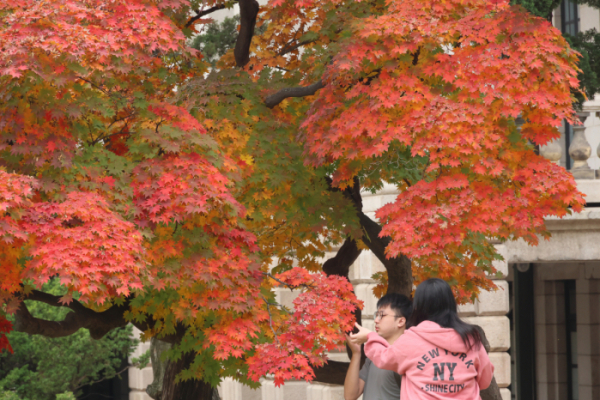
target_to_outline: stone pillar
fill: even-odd
[[[482,327],[490,344],[490,350],[489,357],[495,368],[494,374],[502,396],[502,400],[510,400],[511,392],[507,388],[511,383],[511,361],[510,356],[507,352],[510,347],[510,324],[506,315],[509,310],[509,291],[506,279],[508,272],[507,254],[505,245],[497,243],[496,248],[506,260],[493,262],[500,275],[494,278],[494,282],[499,289],[495,291],[482,291],[474,304],[459,306],[459,314],[465,322],[478,325]]]
[[[129,400],[153,400],[146,392],[146,388],[153,382],[153,374],[152,367],[150,364],[142,369],[131,366],[129,367],[128,372],[130,391]],[[133,358],[138,358],[150,349],[150,341],[146,342],[140,342],[140,343],[134,353],[130,356],[128,361],[131,365]],[[133,336],[140,339],[141,332],[140,330],[134,327],[133,330]]]
[[[595,400],[600,399],[600,279],[585,279],[585,277],[576,281],[577,327],[577,358],[578,370],[579,400]]]

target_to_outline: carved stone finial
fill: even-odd
[[[578,113],[578,116],[582,124],[573,126],[573,139],[569,149],[569,154],[574,161],[573,166],[570,171],[575,178],[576,179],[595,179],[595,172],[588,165],[587,161],[591,155],[591,147],[585,136],[585,128],[583,124],[590,113]]]

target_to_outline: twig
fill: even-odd
[[[265,302],[267,306],[267,311],[269,315],[269,323],[271,330],[272,330],[276,341],[279,343],[277,333],[274,329],[272,323],[272,315],[270,309],[271,302],[270,304],[265,297],[261,295],[262,298]]]
[[[303,287],[307,289],[311,289],[314,287],[313,286],[306,284],[296,285],[298,286],[291,285],[275,277],[271,274],[270,273],[262,272],[262,274],[274,280],[287,287],[291,290],[293,290],[299,287]]]

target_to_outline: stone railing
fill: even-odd
[[[596,160],[600,159],[600,143],[594,149],[590,143],[589,139],[593,137],[595,143],[600,136],[600,126],[598,123],[597,113],[600,112],[600,108],[595,107],[591,109],[584,108],[584,112],[577,113],[581,123],[581,125],[572,125],[573,135],[567,150],[565,144],[569,142],[564,139],[568,132],[563,132],[562,137],[544,146],[540,146],[540,154],[547,159],[570,170],[575,179],[580,180],[587,180],[600,179],[600,169],[591,167],[590,162],[592,158]],[[568,154],[573,161],[573,165],[569,168],[566,164],[566,154]],[[598,159],[592,156],[593,150],[598,155]]]

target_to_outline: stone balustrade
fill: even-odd
[[[600,180],[600,99],[597,104],[592,104],[584,108],[584,111],[577,114],[581,123],[570,127],[572,130],[572,137],[567,140],[566,135],[570,133],[565,131],[564,126],[561,130],[562,134],[561,138],[540,147],[540,154],[547,159],[570,170],[575,179],[580,180]],[[567,153],[572,161],[572,166],[567,165]],[[568,148],[565,148],[567,143],[569,143]]]

